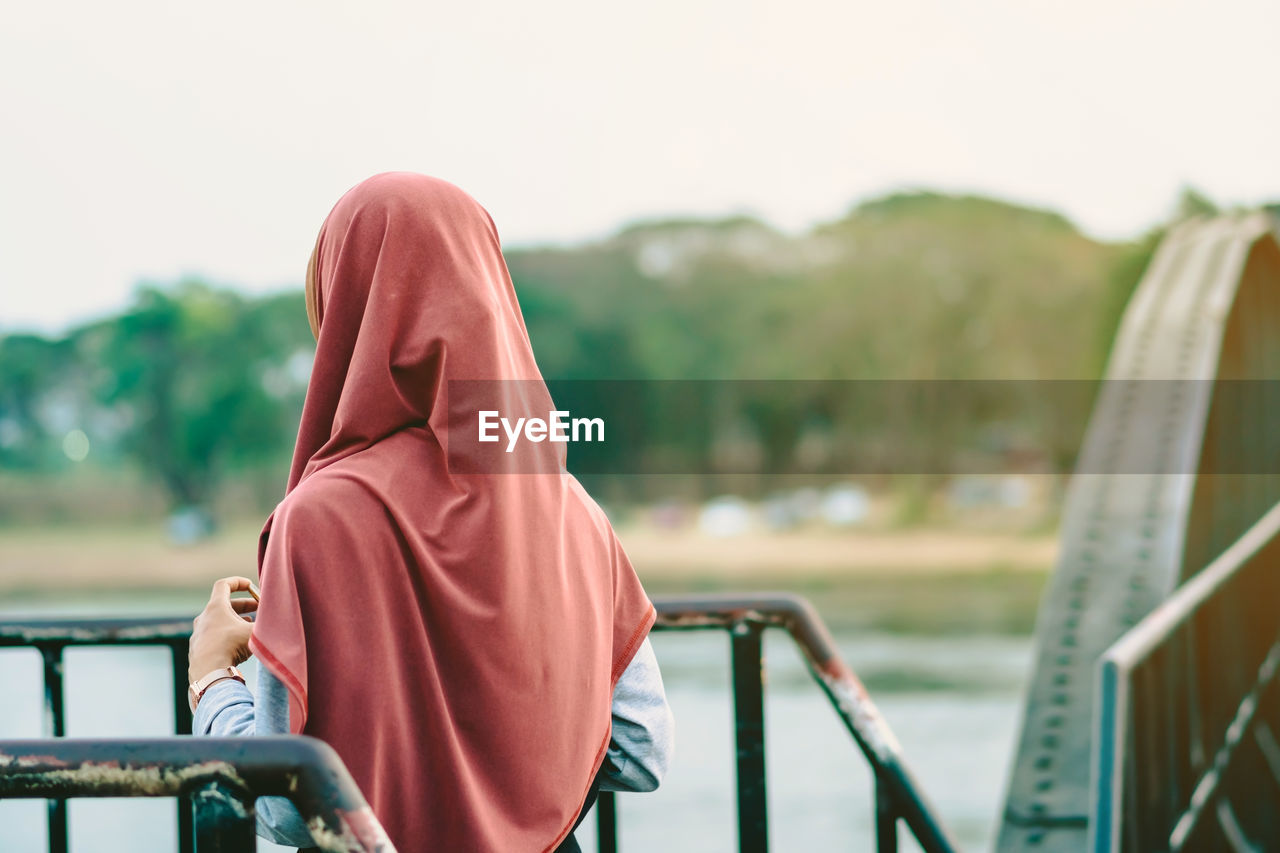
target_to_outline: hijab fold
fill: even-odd
[[[653,624],[654,611],[604,514],[573,477],[556,466],[547,474],[496,473],[449,465],[448,431],[475,424],[474,400],[448,397],[452,380],[515,380],[523,400],[530,384],[546,395],[492,221],[477,201],[449,183],[420,175],[388,172],[349,190],[323,224],[308,271],[307,306],[318,343],[285,497],[265,525],[258,546],[262,596],[250,648],[289,691],[291,731],[321,737],[339,752],[398,850],[552,851],[570,831],[609,742],[612,688]]]

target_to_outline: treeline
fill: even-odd
[[[983,198],[916,193],[887,196],[858,206],[844,218],[799,235],[784,234],[755,219],[677,220],[636,224],[605,240],[575,247],[511,249],[507,256],[540,365],[549,379],[1092,379],[1100,373],[1118,318],[1155,245],[1158,233],[1137,244],[1105,244],[1087,238],[1059,215]],[[0,338],[0,475],[33,481],[86,463],[102,470],[141,470],[178,506],[208,506],[227,483],[248,477],[282,484],[303,397],[313,346],[299,289],[256,299],[185,280],[168,287],[142,286],[125,312],[69,330],[57,339],[13,332]],[[761,392],[732,400],[723,416],[737,441],[757,444],[760,471],[772,475],[813,473],[785,383],[753,384]],[[671,450],[688,454],[691,469],[714,473],[714,455],[703,445]],[[823,430],[839,434],[850,407],[831,404]],[[655,416],[678,421],[681,412],[658,412]]]

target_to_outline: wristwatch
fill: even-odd
[[[234,666],[226,666],[213,671],[195,681],[190,683],[188,690],[188,695],[190,710],[194,713],[199,702],[204,693],[216,682],[229,678],[237,680],[242,684],[246,683],[243,674]]]

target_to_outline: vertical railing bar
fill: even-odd
[[[195,791],[189,798],[195,817],[195,844],[202,853],[252,853],[256,850],[255,815],[255,806],[252,798],[242,798],[242,794],[216,781],[207,784]]]
[[[189,707],[187,693],[188,681],[187,674],[188,641],[184,639],[170,644],[173,702],[175,735],[190,735],[192,731],[192,715]],[[193,815],[193,807],[190,798],[180,796],[176,798],[178,853],[195,853],[195,829]]]
[[[1161,738],[1162,764],[1165,768],[1165,781],[1163,801],[1160,805],[1162,813],[1166,814],[1166,826],[1172,825],[1180,811],[1181,804],[1178,797],[1180,787],[1179,764],[1180,744],[1176,738],[1177,730],[1176,715],[1182,704],[1176,690],[1176,678],[1181,671],[1177,657],[1177,646],[1174,640],[1180,638],[1183,628],[1172,636],[1159,665],[1163,671],[1158,674],[1157,709],[1158,734]]]
[[[611,791],[600,791],[596,804],[597,822],[597,846],[600,853],[617,853],[618,845],[616,799],[615,793]]]
[[[43,661],[44,713],[42,726],[46,737],[65,737],[65,698],[63,668],[63,644],[43,644],[38,647]],[[68,812],[66,799],[47,799],[48,823],[48,848],[51,853],[68,853]]]
[[[172,675],[172,680],[175,734],[183,735],[192,734],[192,715],[188,702],[187,657],[187,640],[170,644]]]
[[[763,671],[764,664],[762,639],[763,626],[758,623],[742,621],[732,624],[731,639],[736,736],[739,850],[743,853],[766,853],[768,846],[767,808],[764,742]]]
[[[877,772],[875,776],[875,813],[877,853],[898,853],[898,812],[892,793],[891,787],[885,783],[881,773]]]
[[[1095,747],[1092,758],[1090,787],[1092,800],[1089,824],[1091,853],[1118,853],[1123,845],[1121,830],[1125,806],[1125,772],[1129,764],[1127,753],[1132,747],[1132,739],[1128,737],[1128,721],[1131,714],[1128,673],[1113,659],[1104,655],[1098,665],[1094,725]]]

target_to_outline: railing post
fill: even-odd
[[[878,771],[875,775],[875,811],[877,846],[878,853],[897,853],[898,847],[897,827],[898,823],[898,811],[889,787]]]
[[[192,715],[189,709],[187,692],[188,686],[187,672],[188,640],[170,644],[175,735],[190,735],[192,731]],[[178,796],[176,800],[178,847],[179,853],[195,853],[195,831],[192,812],[192,804],[188,797]]]
[[[613,791],[600,791],[596,804],[597,818],[597,844],[599,853],[617,853],[618,846],[617,827],[616,796]]]
[[[44,708],[43,728],[45,737],[65,737],[65,721],[63,663],[63,648],[59,645],[43,645],[39,647],[43,662]],[[62,799],[47,800],[48,818],[48,848],[51,853],[68,853],[68,822],[66,801]]]
[[[256,849],[256,841],[254,807],[252,801],[245,802],[238,793],[217,782],[210,782],[193,793],[190,800],[195,816],[195,844],[200,853],[253,853]]]
[[[736,728],[739,849],[744,853],[765,853],[768,848],[767,809],[764,740],[763,668],[762,624],[740,621],[733,624],[731,631],[734,703]]]
[[[1128,720],[1129,696],[1127,674],[1114,659],[1105,654],[1098,663],[1094,731],[1095,748],[1091,770],[1091,785],[1092,799],[1089,819],[1090,853],[1118,853],[1121,849],[1121,831],[1124,816],[1125,770],[1129,763]]]

